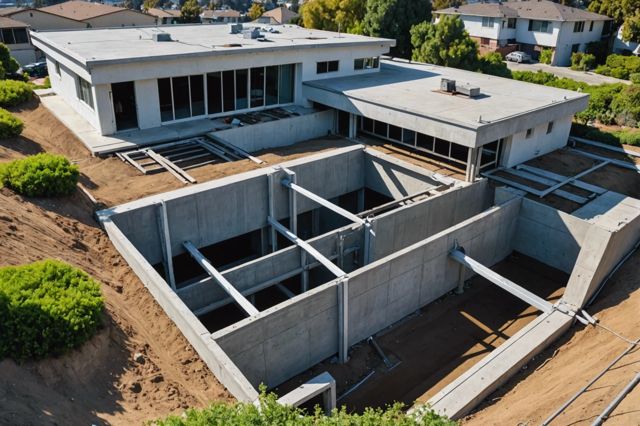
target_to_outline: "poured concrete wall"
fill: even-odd
[[[468,186],[456,187],[441,193],[437,193],[429,198],[415,203],[407,205],[377,217],[374,223],[374,228],[376,235],[375,242],[374,259],[379,259],[433,235],[453,225],[461,222],[489,208],[492,200],[492,190],[488,187],[488,180],[482,180]]]
[[[453,289],[457,284],[459,265],[450,259],[448,254],[455,240],[462,244],[470,255],[488,265],[496,264],[511,252],[511,241],[520,207],[520,199],[514,199],[501,206],[493,208],[440,233],[349,274],[348,289],[348,315],[349,345],[354,344],[390,325]],[[291,299],[215,333],[211,335],[254,386],[262,382],[270,386],[275,386],[338,352],[338,287],[336,282],[330,282]]]
[[[531,257],[543,263],[568,273],[572,271],[584,240],[591,225],[588,222],[549,206],[527,199],[523,197],[521,213],[518,219],[517,229],[514,236],[513,249],[521,253]]]
[[[349,343],[354,344],[392,324],[455,288],[458,282],[459,264],[449,258],[449,252],[457,241],[471,257],[488,266],[492,265],[504,259],[512,250],[512,240],[520,207],[520,199],[515,199],[503,205],[492,208],[457,225],[355,271],[349,278]]]
[[[323,137],[331,133],[334,127],[334,111],[326,110],[305,115],[229,129],[215,132],[216,136],[245,150],[251,152],[265,149],[291,145],[297,142]]]

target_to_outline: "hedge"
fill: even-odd
[[[17,136],[22,132],[24,126],[23,122],[8,111],[0,107],[0,139],[4,139]]]
[[[88,274],[65,263],[53,260],[46,260],[22,266],[0,268],[0,350],[0,358],[9,357],[18,360],[58,355],[87,341],[96,331],[100,325],[104,305],[99,286]]]
[[[540,63],[547,64],[551,64],[553,56],[553,50],[551,49],[542,49],[540,53],[539,60]]]
[[[69,195],[75,190],[79,175],[79,169],[77,165],[73,165],[63,156],[41,153],[0,165],[0,183],[23,195],[36,197],[41,196],[51,197]]]
[[[631,74],[640,73],[640,57],[632,56],[627,56],[612,54],[607,57],[605,65],[598,66],[595,70],[596,73],[622,79],[629,79]]]
[[[358,426],[372,425],[381,426],[456,426],[456,422],[440,416],[429,410],[423,411],[420,419],[415,415],[405,414],[402,410],[403,405],[398,403],[386,409],[379,409],[367,408],[363,414],[353,414],[347,413],[346,409],[335,410],[329,418],[317,407],[314,413],[310,414],[299,408],[281,405],[277,403],[275,394],[265,394],[263,389],[260,399],[260,407],[247,403],[237,403],[229,404],[222,402],[215,402],[206,409],[189,409],[181,416],[170,416],[164,419],[154,421],[150,424],[161,426],[244,425],[260,426],[264,425],[317,426],[337,426],[341,425]]]
[[[597,128],[577,123],[573,123],[571,129],[571,135],[615,146],[619,146],[622,144],[640,146],[640,129],[628,129],[610,132],[603,131]]]
[[[16,106],[31,99],[33,95],[33,91],[31,85],[23,81],[11,80],[0,80],[0,106],[5,107]]]

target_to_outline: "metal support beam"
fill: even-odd
[[[268,179],[268,191],[269,203],[268,205],[269,217],[275,217],[275,197],[274,193],[275,187],[274,188],[275,182],[274,175],[275,171],[268,173],[267,177]],[[270,234],[271,248],[272,252],[277,251],[277,234],[275,229],[272,225],[270,228]]]
[[[246,313],[250,316],[258,314],[259,312],[230,282],[226,280],[220,272],[216,270],[202,253],[189,241],[185,241],[183,245],[185,248],[196,261],[212,278],[215,281],[225,290]]]
[[[298,233],[297,226],[297,205],[296,192],[290,186],[289,191],[289,227],[292,233],[296,234]],[[296,177],[296,173],[286,168],[283,168],[284,172],[287,174],[288,178],[291,183],[295,184],[297,180]]]
[[[338,314],[339,318],[338,325],[338,333],[339,339],[338,344],[339,352],[338,354],[339,362],[344,364],[348,361],[349,339],[349,333],[348,320],[349,316],[348,311],[348,295],[349,291],[347,278],[338,283],[337,289],[338,293]]]
[[[284,236],[317,260],[333,273],[338,278],[347,274],[339,268],[327,258],[306,242],[298,237],[277,221],[271,217],[268,217],[268,222],[279,232]]]
[[[163,199],[158,206],[159,232],[162,247],[163,257],[163,262],[165,274],[172,289],[175,291],[176,289],[175,277],[173,267],[173,260],[171,246],[170,233],[166,204]]]
[[[515,296],[545,313],[551,312],[554,309],[552,304],[500,275],[473,259],[458,249],[453,249],[449,254],[453,259],[467,267],[491,282],[497,285]]]
[[[289,180],[283,180],[282,183],[285,186],[310,199],[315,202],[344,217],[353,222],[361,225],[365,223],[365,221],[356,215],[346,210],[302,187]]]
[[[307,265],[307,252],[301,249],[301,293],[308,291],[309,287],[309,265]]]

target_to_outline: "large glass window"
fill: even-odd
[[[294,101],[295,65],[293,64],[289,64],[287,65],[280,65],[280,72],[279,101],[280,104],[290,103]]]
[[[508,18],[507,23],[507,28],[511,29],[515,29],[516,27],[516,18]]]
[[[14,28],[13,31],[14,38],[16,43],[28,43],[28,37],[27,32],[25,28]]]
[[[529,28],[528,26],[529,31],[538,32],[550,32],[551,26],[548,21],[534,20],[530,20],[529,23]]]
[[[338,59],[333,61],[327,61],[317,62],[317,67],[316,71],[318,75],[319,74],[331,72],[337,72],[339,68],[339,63]]]
[[[183,119],[191,116],[189,93],[189,78],[185,76],[183,77],[176,77],[172,78],[173,99],[174,111],[174,120]]]
[[[205,114],[204,87],[204,79],[202,75],[191,75],[190,78],[191,107],[192,112],[192,116],[197,116]]]
[[[170,78],[164,78],[162,79],[158,79],[159,101],[160,105],[161,121],[173,121],[173,109],[171,87],[171,83]]]
[[[222,81],[221,72],[216,72],[207,74],[207,94],[208,110],[208,114],[213,114],[222,112]]]
[[[259,107],[264,105],[264,97],[265,75],[265,67],[259,67],[257,68],[252,68],[251,71],[250,83],[251,83],[250,93],[251,99],[251,108]]]
[[[248,100],[248,69],[240,69],[236,71],[236,109],[245,109],[249,107]]]
[[[91,84],[82,78],[78,76],[77,79],[77,95],[80,100],[93,109],[94,107],[92,89]]]
[[[483,17],[482,20],[482,27],[493,27],[495,21],[493,17]]]
[[[1,33],[2,35],[3,42],[6,44],[15,44],[15,40],[12,29],[8,28],[9,29],[2,29]]]
[[[269,66],[266,70],[266,81],[265,85],[266,91],[265,95],[266,105],[272,105],[278,103],[279,81],[279,66]]]
[[[223,77],[223,105],[225,113],[226,112],[235,110],[235,86],[234,71],[225,71],[222,73]]]
[[[354,59],[354,70],[374,69],[379,67],[379,58],[377,57],[372,57],[368,58],[360,58]]]
[[[194,75],[192,76],[186,76],[158,79],[158,88],[161,119],[162,122],[177,120],[205,114],[204,89],[204,79],[202,75]]]

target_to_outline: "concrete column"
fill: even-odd
[[[348,360],[349,338],[348,331],[349,333],[348,320],[348,278],[344,278],[337,286],[338,296],[338,314],[339,318],[338,325],[338,334],[339,338],[338,347],[339,348],[338,355],[338,359],[340,363],[346,363]]]
[[[289,188],[289,229],[295,234],[297,234],[297,197],[296,193],[293,189]],[[285,169],[285,171],[291,183],[296,183],[296,176],[295,172]]]
[[[349,135],[348,133],[349,138],[355,138],[357,135],[357,115],[350,113],[349,116]]]
[[[468,182],[473,182],[477,176],[478,170],[478,166],[477,164],[479,156],[480,148],[470,148],[468,151],[468,155],[467,162],[465,180]]]
[[[307,264],[307,255],[306,251],[301,249],[301,265],[302,269],[301,278],[301,294],[309,290],[309,270]]]
[[[269,216],[275,218],[275,210],[274,187],[275,181],[274,176],[274,172],[270,172],[267,176],[268,180],[269,209]],[[270,226],[271,235],[270,239],[271,243],[271,248],[272,252],[277,251],[277,233],[274,227]]]
[[[176,288],[175,278],[173,268],[173,259],[171,247],[170,231],[166,206],[165,202],[162,200],[158,206],[157,214],[158,222],[158,230],[162,247],[163,261],[163,265],[165,273],[165,278],[174,291]]]
[[[314,237],[319,235],[320,233],[320,209],[316,209],[312,210],[311,215],[312,213],[312,225],[311,223],[312,230],[312,234]]]

